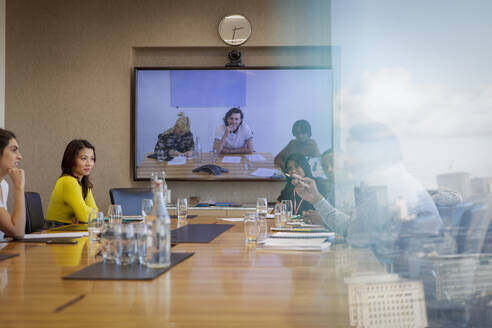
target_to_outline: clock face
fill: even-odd
[[[241,15],[227,15],[220,21],[218,29],[219,35],[224,42],[229,45],[240,45],[246,42],[249,38],[251,34],[251,25],[247,18]]]

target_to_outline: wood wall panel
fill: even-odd
[[[148,0],[144,1],[114,0],[62,1],[6,0],[6,126],[18,135],[24,157],[23,166],[26,170],[27,190],[40,192],[45,209],[53,186],[60,173],[60,162],[66,144],[73,138],[87,138],[96,146],[97,162],[93,177],[96,201],[100,208],[105,210],[109,202],[108,188],[147,185],[132,181],[131,132],[131,73],[133,65],[150,66],[159,64],[183,66],[224,65],[227,49],[217,36],[216,28],[220,18],[227,13],[242,13],[251,20],[253,27],[252,37],[243,48],[244,62],[248,65],[272,65],[280,62],[289,65],[313,64],[313,58],[323,64],[329,64],[330,24],[330,2],[322,0],[301,1],[291,0],[276,1],[256,0],[245,1],[231,0]],[[174,197],[191,196],[240,203],[253,203],[259,190],[271,200],[276,198],[283,184],[276,182],[245,183],[241,182],[169,182]]]

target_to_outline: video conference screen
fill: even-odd
[[[279,160],[279,154],[295,137],[292,132],[293,123],[302,120],[308,122],[311,130],[310,139],[315,142],[320,154],[332,147],[332,70],[328,68],[249,68],[165,69],[134,68],[134,115],[135,139],[134,180],[148,180],[153,172],[164,170],[170,180],[264,180],[285,179],[283,172],[285,163]],[[319,161],[316,155],[309,159],[314,171]]]

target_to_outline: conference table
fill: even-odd
[[[209,152],[203,152],[201,161],[197,162],[192,158],[187,159],[182,157],[180,162],[176,164],[164,161],[160,162],[153,158],[147,157],[153,153],[147,153],[142,161],[137,165],[135,173],[136,179],[149,179],[152,173],[161,170],[165,170],[168,179],[191,180],[202,180],[225,181],[231,180],[238,181],[242,180],[246,181],[267,180],[285,180],[285,176],[281,172],[280,168],[274,164],[274,158],[272,154],[268,152],[256,152],[253,154],[238,154],[220,155],[216,160],[212,160],[212,154]],[[215,164],[228,170],[228,172],[220,175],[215,175],[204,172],[192,172],[192,170],[200,166],[208,164]],[[274,177],[267,173],[275,173]],[[268,176],[262,176],[265,172]]]
[[[97,327],[316,327],[350,327],[347,288],[343,278],[357,271],[384,272],[382,268],[371,253],[364,249],[351,249],[344,245],[333,245],[325,252],[309,251],[278,251],[262,249],[260,245],[245,243],[243,222],[231,222],[235,225],[209,243],[203,244],[182,243],[173,247],[172,252],[195,252],[192,256],[152,281],[126,281],[62,280],[63,277],[101,260],[94,256],[97,243],[90,243],[87,237],[81,238],[76,245],[54,245],[14,242],[0,244],[2,254],[15,253],[20,255],[0,262],[0,291],[1,327],[67,327],[74,326]],[[200,216],[188,220],[189,223],[232,224],[211,216]],[[176,227],[176,220],[172,220],[172,228]]]

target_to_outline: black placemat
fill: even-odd
[[[229,224],[188,224],[184,226],[174,230],[171,233],[171,241],[174,243],[207,243],[211,241],[224,232],[235,225]]]
[[[65,280],[150,280],[154,279],[194,254],[195,253],[171,253],[171,265],[166,268],[152,269],[140,264],[124,265],[117,265],[113,263],[104,263],[102,262],[94,264],[62,278]]]
[[[18,256],[20,254],[10,254],[2,253],[4,254],[0,254],[0,262],[4,260]]]
[[[198,216],[196,215],[189,215],[188,214],[187,219],[192,219]],[[171,215],[170,218],[172,219],[176,219],[178,218],[177,215]]]

